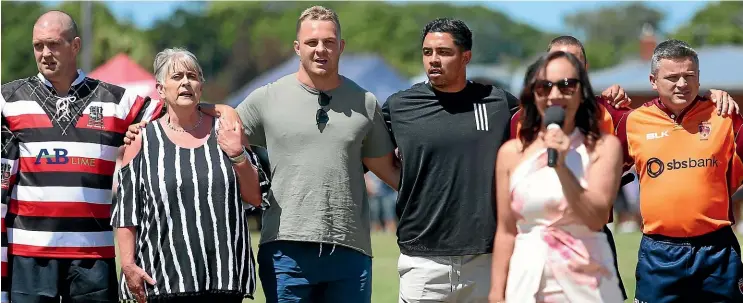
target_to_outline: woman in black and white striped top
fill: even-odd
[[[203,80],[202,72],[195,57],[187,50],[169,49],[157,54],[155,65],[158,91],[167,104],[167,115],[149,124],[125,151],[111,225],[116,226],[123,276],[120,292],[120,299],[153,302],[239,302],[246,297],[252,297],[256,285],[254,262],[246,213],[253,206],[266,207],[268,181],[261,169],[257,157],[243,146],[249,146],[240,126],[203,115],[197,108]]]

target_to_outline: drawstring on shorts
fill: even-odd
[[[319,253],[318,257],[321,257],[322,255],[322,251],[323,243],[320,243],[320,246]],[[330,254],[328,255],[332,255],[335,249],[336,245],[337,244],[332,244],[332,248]]]

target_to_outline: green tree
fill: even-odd
[[[584,44],[586,48],[587,59],[592,68],[597,69],[611,66],[617,63],[625,56],[636,56],[639,52],[639,45],[638,40],[642,32],[642,27],[647,23],[657,30],[665,17],[663,13],[640,2],[631,2],[622,5],[610,7],[604,7],[597,10],[582,11],[566,16],[563,21],[571,28],[579,32],[585,39]]]
[[[695,46],[708,45],[733,44],[743,44],[743,2],[719,2],[709,4],[703,9],[697,12],[689,23],[681,27],[670,36],[687,42]]]
[[[6,83],[16,79],[30,76],[36,74],[37,70],[34,59],[32,43],[32,32],[34,22],[43,11],[43,6],[37,2],[20,2],[2,1],[0,4],[1,14],[0,37],[2,45],[1,68],[1,73],[2,83]]]
[[[175,13],[173,17],[156,25],[149,33],[151,42],[157,49],[168,46],[187,45],[201,60],[210,83],[205,84],[205,96],[211,100],[221,100],[267,70],[293,56],[292,43],[296,37],[296,21],[301,12],[310,5],[305,2],[211,2],[203,11]],[[505,15],[480,6],[456,6],[440,3],[416,3],[394,4],[382,2],[320,2],[312,4],[326,6],[338,12],[342,28],[342,36],[347,41],[345,53],[377,53],[406,76],[411,76],[422,72],[420,49],[421,30],[426,23],[437,17],[453,17],[462,19],[470,26],[475,37],[473,63],[505,63],[524,60],[543,50],[552,35],[543,33],[530,26],[513,22]]]
[[[155,53],[145,34],[132,24],[123,22],[117,19],[103,2],[94,2],[92,5],[92,14],[93,18],[92,23],[92,43],[83,42],[84,47],[93,47],[93,56],[92,65],[94,69],[119,53],[124,53],[146,69],[151,70],[151,68]],[[80,2],[64,2],[57,8],[69,14],[81,25],[81,7]]]
[[[6,82],[16,79],[34,75],[37,71],[34,61],[32,43],[31,44],[33,26],[37,18],[45,12],[53,8],[59,9],[69,14],[80,24],[81,7],[79,2],[64,2],[58,7],[47,7],[37,2],[2,1],[2,69],[2,81]],[[151,66],[154,55],[152,47],[144,33],[130,24],[120,23],[111,13],[106,5],[100,2],[94,2],[92,9],[93,42],[83,41],[84,47],[93,47],[93,66],[99,66],[112,57],[119,53],[126,53],[142,66],[146,67]]]

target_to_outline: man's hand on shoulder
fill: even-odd
[[[139,136],[140,130],[140,129],[144,128],[148,122],[146,121],[141,121],[141,122],[130,125],[125,135],[124,140],[124,144],[126,145],[130,145],[136,138],[138,134]]]
[[[723,117],[735,114],[740,114],[739,106],[732,97],[725,91],[714,89],[710,89],[703,97],[712,101],[716,103],[717,114]]]
[[[201,103],[199,106],[199,110],[212,117],[219,118],[223,121],[228,121],[232,124],[243,124],[236,110],[230,106],[223,104],[218,104]]]
[[[631,98],[628,96],[623,88],[616,84],[611,86],[602,92],[601,96],[605,98],[608,104],[616,108],[630,108],[631,102]]]

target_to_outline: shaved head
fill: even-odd
[[[63,94],[67,92],[71,84],[77,76],[77,71],[76,58],[82,46],[81,40],[78,34],[78,29],[76,24],[69,14],[61,11],[53,10],[42,14],[35,22],[32,33],[32,41],[34,54],[39,72],[48,80],[54,84],[58,93]]]
[[[39,28],[44,28],[59,27],[60,32],[67,41],[72,41],[74,38],[79,37],[77,24],[72,18],[71,16],[64,12],[56,10],[53,10],[43,14],[39,17],[34,25],[34,28],[41,27]]]

